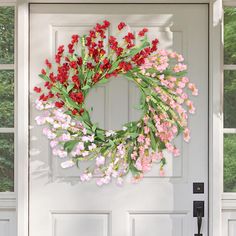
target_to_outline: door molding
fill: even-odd
[[[222,98],[222,92],[223,88],[222,83],[223,64],[222,59],[222,40],[222,0],[164,0],[114,0],[72,0],[68,1],[64,0],[32,0],[18,0],[16,9],[17,21],[16,26],[17,64],[16,68],[17,82],[17,110],[20,114],[17,119],[17,132],[16,151],[17,155],[16,164],[16,173],[17,213],[17,236],[28,236],[28,146],[28,133],[29,95],[28,97],[29,70],[29,5],[33,3],[92,3],[113,3],[137,3],[175,4],[198,4],[207,3],[209,6],[209,236],[221,236],[221,194],[223,190],[223,126],[222,117],[223,113]]]

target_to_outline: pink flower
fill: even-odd
[[[188,87],[192,92],[192,95],[197,96],[198,94],[198,89],[197,89],[195,84],[191,83],[190,84],[189,82]]]
[[[178,150],[176,147],[173,151],[173,155],[175,156],[179,156],[180,154],[179,148]]]
[[[173,69],[173,71],[177,73],[183,71],[187,70],[187,66],[185,64],[179,63],[175,65]]]
[[[183,133],[184,140],[187,142],[189,142],[190,138],[190,132],[188,128],[185,128],[184,132]]]
[[[190,80],[186,77],[182,77],[182,82],[184,83],[188,83],[189,81]]]
[[[150,132],[150,128],[147,126],[145,126],[144,129],[144,133],[147,134]]]
[[[159,173],[161,177],[165,176],[165,173],[163,168],[161,168]]]
[[[145,139],[145,136],[142,134],[141,133],[138,137],[137,141],[140,143],[144,143]]]

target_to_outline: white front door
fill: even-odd
[[[30,8],[30,92],[31,96],[30,129],[29,220],[30,236],[193,236],[197,231],[197,220],[193,216],[193,201],[200,200],[205,202],[205,216],[203,220],[202,234],[208,236],[208,91],[208,6],[204,4],[91,4],[32,4]],[[33,87],[40,83],[38,76],[43,65],[45,58],[52,58],[58,45],[67,44],[72,34],[77,33],[81,34],[86,33],[96,23],[108,19],[113,25],[125,20],[134,32],[144,27],[150,28],[149,37],[158,36],[160,41],[160,47],[177,51],[183,54],[188,65],[188,77],[199,87],[199,96],[194,99],[197,111],[195,115],[190,117],[191,140],[188,145],[178,138],[177,143],[181,150],[181,156],[177,158],[167,155],[167,164],[164,177],[159,176],[158,166],[154,167],[152,171],[138,184],[125,183],[123,187],[117,187],[115,183],[100,187],[96,186],[95,182],[80,183],[76,167],[64,170],[60,166],[61,160],[52,156],[48,141],[42,134],[42,128],[36,126],[34,119],[38,113],[32,105],[35,98],[33,94]],[[116,79],[107,85],[94,90],[89,99],[88,104],[93,105],[94,109],[92,116],[102,126],[106,128],[119,128],[121,124],[136,119],[140,114],[131,107],[138,102],[138,89],[128,81]],[[193,194],[193,182],[205,182],[204,194]]]

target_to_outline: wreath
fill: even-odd
[[[76,165],[81,168],[80,177],[81,181],[89,181],[92,177],[96,177],[97,185],[108,184],[114,177],[118,184],[122,183],[125,176],[131,171],[134,183],[141,179],[147,171],[149,171],[154,163],[159,163],[161,176],[163,176],[166,162],[164,150],[171,152],[175,157],[181,153],[178,148],[173,144],[173,140],[182,132],[184,140],[188,142],[190,138],[190,132],[188,126],[188,113],[194,113],[195,109],[192,102],[189,98],[188,89],[195,95],[199,94],[197,88],[186,76],[187,66],[183,63],[184,59],[182,55],[158,48],[158,38],[150,41],[147,36],[148,29],[144,28],[136,35],[132,33],[124,22],[119,23],[117,27],[117,33],[123,37],[120,43],[114,35],[107,38],[106,33],[111,23],[105,20],[102,24],[97,23],[88,35],[73,35],[66,51],[64,45],[58,47],[54,67],[48,59],[44,60],[46,65],[39,76],[45,83],[40,87],[34,87],[34,91],[40,94],[35,103],[35,108],[41,111],[41,115],[35,118],[38,125],[46,125],[42,131],[50,141],[53,155],[67,159],[61,163],[62,168],[67,168]],[[141,93],[139,108],[142,112],[142,117],[137,121],[126,123],[121,130],[104,130],[91,121],[89,111],[85,105],[85,100],[91,88],[108,82],[110,78],[115,76],[120,75],[136,84]],[[82,168],[81,162],[86,163],[86,167]]]

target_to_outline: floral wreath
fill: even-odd
[[[42,111],[42,115],[35,118],[38,125],[47,125],[42,131],[50,141],[53,155],[68,159],[61,163],[62,169],[77,165],[79,168],[82,161],[90,164],[81,171],[80,177],[81,181],[87,181],[96,176],[97,185],[108,184],[114,177],[120,185],[124,177],[131,171],[134,183],[143,177],[144,173],[150,170],[154,163],[159,163],[161,176],[164,175],[165,157],[163,153],[166,149],[177,157],[180,153],[179,149],[171,143],[182,132],[184,140],[188,142],[190,138],[188,123],[188,113],[194,113],[195,109],[185,90],[190,89],[193,95],[197,95],[198,91],[195,85],[190,82],[186,75],[187,66],[183,63],[184,59],[182,55],[157,48],[159,39],[149,41],[147,37],[148,28],[144,28],[135,35],[129,31],[129,27],[123,22],[118,24],[118,33],[123,35],[122,42],[118,42],[117,38],[110,35],[106,46],[105,43],[106,33],[111,23],[105,20],[102,24],[98,24],[85,36],[73,35],[66,52],[63,44],[59,47],[55,56],[55,71],[53,71],[52,64],[46,59],[46,68],[42,70],[40,76],[44,81],[44,87],[34,87],[34,91],[40,94],[36,102],[36,109]],[[92,123],[84,102],[88,93],[92,87],[108,82],[111,77],[115,77],[121,75],[136,84],[141,92],[140,107],[143,114],[140,120],[130,122],[124,125],[122,130],[105,130]],[[110,48],[106,52],[105,47]]]

